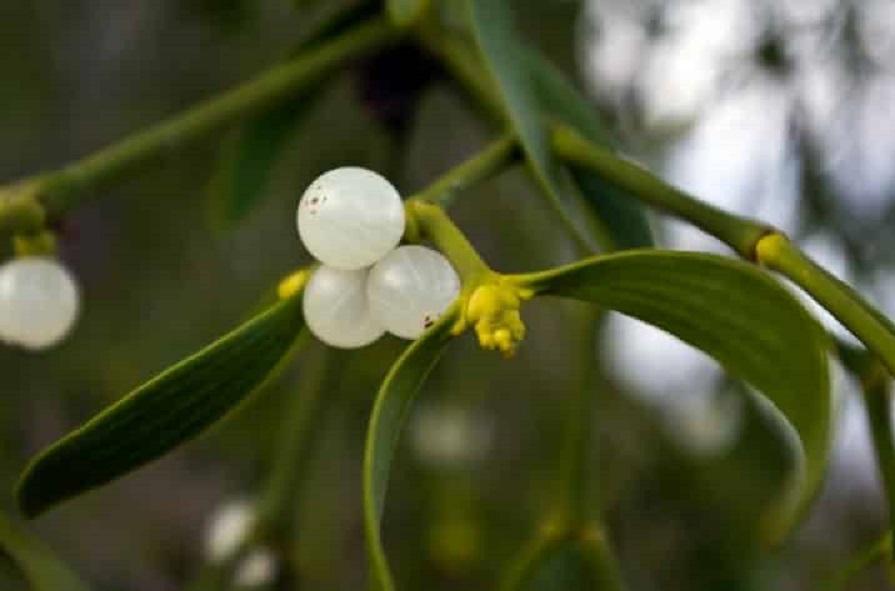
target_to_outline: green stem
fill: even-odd
[[[514,124],[496,87],[485,69],[481,66],[479,56],[463,39],[445,33],[434,27],[422,26],[418,31],[418,39],[421,44],[438,57],[451,73],[469,93],[475,104],[483,110],[487,116],[505,128],[513,128]],[[566,209],[557,199],[551,197],[549,188],[543,186],[550,206],[555,212],[560,222],[566,229],[576,248],[583,254],[592,254],[594,250],[590,241]]]
[[[429,239],[445,255],[455,268],[464,286],[476,287],[493,273],[461,231],[444,212],[440,207],[418,199],[407,200],[405,207],[408,219],[408,236],[411,240],[420,239]]]
[[[594,578],[595,588],[601,591],[619,591],[625,588],[618,565],[619,564],[611,545],[606,535],[605,529],[598,523],[593,523],[582,528],[579,535],[578,545],[585,560],[589,565]]]
[[[424,22],[417,29],[417,41],[438,59],[469,93],[476,107],[480,108],[490,118],[505,126],[510,123],[497,89],[493,82],[481,66],[478,55],[464,40],[454,35],[446,34],[435,22]]]
[[[46,221],[46,213],[44,208],[37,197],[38,184],[33,180],[27,180],[0,188],[0,234],[6,235],[18,233],[25,234],[38,233],[44,229]]]
[[[552,144],[556,153],[571,164],[588,169],[642,201],[689,222],[726,243],[745,259],[758,262],[790,279],[824,307],[881,359],[891,373],[895,374],[895,325],[863,299],[856,291],[830,274],[805,255],[784,236],[766,224],[727,213],[665,183],[638,166],[617,157],[607,150],[593,144],[568,127],[556,126],[552,134]]]
[[[87,191],[112,181],[148,162],[154,161],[185,145],[199,140],[241,118],[258,112],[288,98],[298,90],[319,82],[323,76],[338,69],[350,60],[398,39],[401,34],[383,19],[377,18],[348,31],[337,38],[269,70],[248,83],[165,121],[123,139],[59,170],[35,177],[23,185],[51,215],[57,216],[79,203]],[[0,206],[0,219],[0,226],[17,225],[12,218],[18,213]]]
[[[255,537],[278,544],[288,541],[292,538],[293,515],[298,493],[307,475],[314,446],[315,436],[324,418],[324,411],[332,406],[325,403],[326,377],[337,353],[321,347],[316,347],[306,353],[302,360],[303,366],[301,385],[284,410],[282,420],[279,426],[280,436],[268,478],[260,497]]]
[[[506,574],[498,585],[498,591],[515,591],[522,588],[534,573],[536,568],[555,550],[567,539],[568,533],[560,523],[548,523],[540,528],[537,536],[528,542],[528,544],[508,567]]]
[[[574,385],[572,395],[566,403],[563,451],[560,460],[560,511],[570,523],[583,523],[591,512],[593,506],[598,506],[597,499],[589,497],[588,475],[594,468],[592,461],[595,456],[590,435],[595,401],[596,376],[594,365],[598,358],[598,342],[597,335],[602,313],[599,309],[588,307],[582,311],[582,316],[576,323],[580,328],[581,343],[578,349],[580,353],[579,369],[581,373],[580,382]]]
[[[887,498],[889,516],[890,530],[895,531],[895,448],[893,448],[893,430],[890,393],[890,378],[883,367],[876,363],[873,366],[874,370],[863,380],[862,389],[877,465]]]
[[[734,215],[705,203],[690,195],[665,183],[636,164],[620,158],[607,149],[594,144],[569,127],[557,124],[551,132],[551,144],[555,154],[571,165],[589,170],[608,182],[644,202],[664,212],[686,220],[725,243],[747,260],[754,260],[754,250],[759,239],[774,229],[767,224]]]
[[[777,272],[791,280],[825,308],[867,346],[885,365],[891,373],[895,374],[895,328],[890,321],[872,307],[853,289],[829,273],[804,254],[782,234],[769,234],[756,245],[757,260],[768,268]]]
[[[885,559],[892,551],[892,532],[887,532],[881,538],[848,562],[841,568],[828,587],[830,591],[841,590],[856,576],[870,566]]]
[[[473,156],[448,172],[415,196],[414,199],[428,202],[446,209],[459,193],[472,186],[486,180],[499,173],[518,160],[521,155],[515,137],[511,134],[504,134]]]

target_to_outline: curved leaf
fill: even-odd
[[[515,28],[509,2],[490,0],[467,0],[475,40],[489,72],[495,81],[507,115],[518,137],[520,144],[537,181],[552,203],[560,212],[564,211],[562,203],[562,185],[559,166],[552,156],[548,136],[535,94],[535,89],[526,64],[520,57],[527,51]]]
[[[770,508],[762,527],[768,542],[778,543],[790,530],[817,491],[827,465],[830,445],[831,405],[827,353],[830,344],[826,333],[790,293],[754,266],[713,255],[677,252],[632,251],[588,260],[551,271],[520,276],[515,279],[545,295],[554,295],[594,302],[659,327],[714,357],[734,376],[751,384],[762,394],[770,411],[781,419],[780,425],[787,433],[799,460],[798,467],[780,501]]]
[[[33,591],[88,591],[88,587],[62,562],[45,545],[15,524],[4,515],[0,514],[0,554],[4,554],[10,558]]]
[[[535,50],[526,48],[523,54],[524,60],[532,79],[539,102],[547,115],[573,127],[588,140],[600,144],[608,145],[608,139],[596,114],[595,109],[556,66]],[[614,243],[620,248],[652,247],[654,243],[649,225],[643,210],[635,200],[627,197],[592,173],[580,168],[570,168],[572,178],[596,216],[604,222]]]
[[[166,370],[44,451],[29,464],[19,481],[17,492],[18,505],[25,516],[34,517],[57,503],[113,480],[157,458],[198,435],[230,411],[266,379],[291,349],[304,325],[300,291],[278,303],[217,341]]]
[[[367,433],[363,472],[363,496],[365,532],[372,579],[375,587],[381,591],[394,591],[394,583],[385,554],[381,537],[380,526],[391,465],[401,430],[416,394],[428,374],[439,358],[450,338],[450,332],[459,311],[456,303],[437,323],[407,349],[392,367],[379,390],[372,412]]]
[[[392,22],[399,26],[406,26],[416,21],[423,13],[428,6],[429,0],[387,0],[387,9]]]

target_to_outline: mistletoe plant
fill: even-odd
[[[9,184],[0,193],[0,228],[17,239],[17,270],[0,270],[0,336],[23,344],[50,344],[65,334],[77,309],[77,292],[67,274],[54,268],[49,228],[97,188],[131,173],[174,147],[185,148],[227,126],[240,124],[244,142],[270,154],[277,149],[252,135],[258,128],[276,126],[285,111],[295,114],[342,66],[408,42],[440,61],[446,73],[493,124],[495,140],[418,193],[404,199],[384,177],[355,167],[325,173],[307,190],[298,208],[298,228],[303,242],[321,265],[294,271],[278,285],[278,301],[225,336],[170,367],[39,454],[24,470],[17,489],[18,508],[29,518],[124,475],[186,443],[232,412],[300,350],[309,333],[334,347],[362,347],[387,331],[412,341],[381,383],[369,420],[363,464],[363,510],[369,575],[373,588],[389,591],[397,587],[380,531],[390,469],[405,420],[420,387],[446,347],[469,331],[483,348],[511,356],[526,340],[525,307],[532,298],[565,298],[591,303],[598,311],[615,310],[665,330],[716,359],[728,373],[754,387],[743,395],[757,398],[789,436],[794,460],[791,473],[757,527],[765,549],[780,548],[811,505],[829,460],[832,407],[827,356],[838,355],[865,383],[879,464],[893,509],[895,477],[886,399],[890,373],[895,372],[895,326],[853,290],[819,267],[773,226],[719,210],[667,184],[614,152],[589,103],[553,64],[519,39],[507,0],[464,0],[463,26],[447,25],[441,11],[457,8],[456,2],[393,0],[383,3],[359,2],[341,8],[285,62],[244,85],[64,167]],[[490,267],[445,211],[452,202],[477,183],[522,163],[582,254],[577,263],[519,274],[504,274]],[[576,588],[622,588],[622,583],[596,501],[584,490],[586,413],[571,413],[569,456],[561,461],[563,495],[500,583],[502,589],[519,589],[557,554],[567,555],[580,578]],[[231,554],[238,558],[287,534],[278,518],[301,478],[291,461],[308,444],[308,409],[326,403],[309,399],[298,404],[282,462],[276,465],[257,512]],[[11,523],[1,521],[0,541],[36,590],[85,589],[48,551]],[[642,205],[687,222],[724,242],[740,258],[654,249]],[[827,309],[867,347],[861,350],[838,345],[770,271],[786,277]],[[251,176],[222,204],[228,218],[239,220],[256,204],[263,180]],[[18,293],[30,281],[37,284],[48,314],[24,308]],[[239,174],[238,150],[232,168]],[[27,273],[48,275],[31,281]]]

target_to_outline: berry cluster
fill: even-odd
[[[70,273],[54,259],[40,256],[29,256],[14,259],[0,266],[0,341],[34,350],[46,349],[60,342],[71,330],[79,310],[79,294],[76,283]]]
[[[343,348],[358,348],[373,342],[387,332],[406,339],[415,339],[431,326],[460,294],[460,279],[450,263],[438,252],[422,246],[398,246],[405,229],[405,213],[400,194],[385,178],[371,171],[356,167],[343,167],[324,173],[309,186],[299,202],[297,217],[298,233],[304,245],[322,264],[316,269],[306,285],[303,300],[305,318],[310,331],[328,345]]]

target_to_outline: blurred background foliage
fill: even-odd
[[[583,84],[627,154],[702,198],[779,225],[830,269],[893,314],[895,139],[895,4],[887,0],[764,1],[730,0],[515,1],[525,35]],[[176,153],[106,190],[60,224],[61,254],[83,286],[83,315],[73,336],[55,350],[37,355],[0,347],[0,488],[3,507],[11,511],[14,478],[32,454],[165,367],[246,319],[280,277],[310,260],[298,243],[293,213],[301,192],[320,172],[346,163],[379,170],[409,195],[480,147],[495,132],[421,51],[407,44],[344,69],[289,127],[259,207],[240,223],[223,223],[213,212],[231,131]],[[753,543],[756,516],[790,462],[759,411],[735,403],[738,383],[727,380],[707,357],[640,323],[611,316],[598,337],[602,350],[592,419],[594,502],[601,502],[631,589],[816,589],[847,558],[879,536],[885,519],[858,397],[846,377],[836,381],[841,405],[836,459],[818,505],[785,554],[761,557]],[[468,336],[452,346],[426,386],[396,462],[386,514],[386,538],[398,578],[407,588],[488,589],[545,516],[562,438],[564,405],[595,363],[582,355],[581,306],[538,300],[525,309],[530,337],[510,362],[480,352]],[[243,81],[281,58],[341,0],[291,3],[287,0],[52,1],[0,2],[0,178],[12,179],[56,167]],[[163,591],[183,588],[201,569],[207,524],[220,505],[257,494],[285,429],[282,418],[321,346],[311,343],[284,375],[211,433],[143,470],[54,510],[33,527],[97,589]],[[283,589],[357,589],[365,580],[359,478],[365,428],[374,392],[404,343],[390,337],[363,351],[331,354],[322,372],[321,417],[314,423],[306,481],[293,503],[297,537],[281,550]],[[539,269],[572,260],[573,247],[523,171],[515,169],[459,198],[450,213],[494,268],[509,272]],[[668,248],[720,250],[708,237],[655,219],[660,244]],[[852,588],[885,589],[882,573],[870,570]],[[18,590],[16,576],[0,562],[0,587]]]

